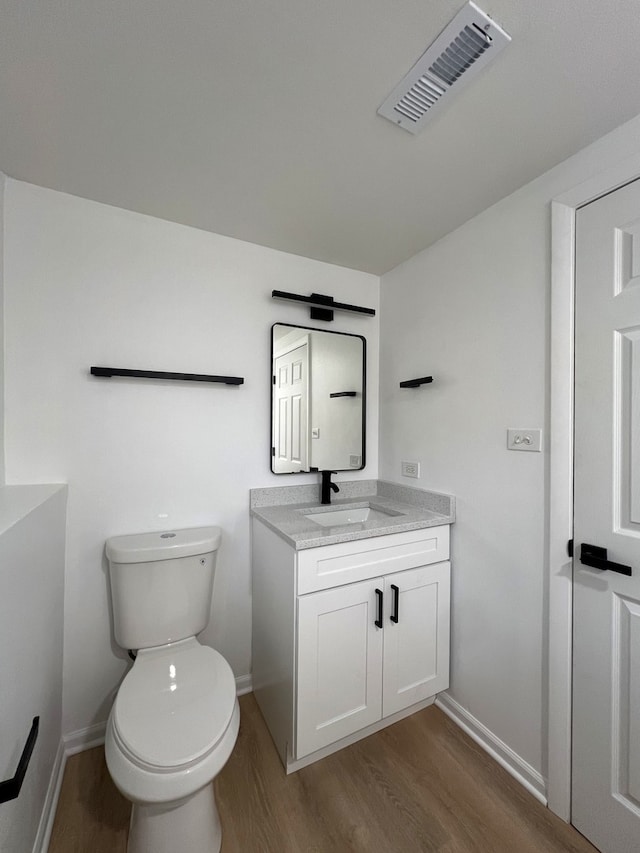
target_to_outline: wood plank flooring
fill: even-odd
[[[413,853],[595,853],[596,848],[540,804],[434,705],[287,778],[251,693],[241,698],[241,730],[234,753],[215,783],[217,799],[223,825],[223,853]],[[125,853],[129,806],[114,788],[105,765],[102,747],[69,758],[48,853]]]

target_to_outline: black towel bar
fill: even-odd
[[[420,386],[424,384],[428,384],[433,382],[433,377],[431,376],[416,379],[404,381],[400,382],[400,388],[415,388]]]
[[[240,385],[244,383],[244,378],[240,377],[185,373],[158,371],[125,369],[108,367],[102,367],[92,366],[90,369],[91,374],[98,377],[109,378],[116,376],[125,377],[135,377],[157,379],[206,382],[215,383],[223,383],[229,385]]]
[[[39,715],[33,719],[31,728],[21,756],[19,760],[17,769],[15,774],[11,779],[0,782],[0,804],[17,798],[20,792],[30,759],[37,739],[39,727]]]

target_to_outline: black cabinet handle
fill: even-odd
[[[383,594],[382,590],[376,588],[375,592],[377,597],[377,618],[374,623],[376,627],[381,628],[383,627]]]
[[[399,586],[392,584],[391,589],[394,595],[393,600],[393,611],[390,617],[391,622],[398,623],[399,607]]]
[[[37,739],[39,726],[39,717],[34,717],[31,728],[21,756],[18,765],[16,772],[13,778],[0,782],[0,804],[17,798],[20,792],[29,762]]]
[[[632,576],[632,567],[607,560],[607,549],[599,546],[583,543],[581,547],[580,562],[586,565],[603,571],[607,570],[612,571],[628,576]]]

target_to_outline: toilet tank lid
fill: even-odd
[[[106,556],[113,563],[137,563],[166,560],[192,556],[217,551],[221,537],[221,529],[215,526],[203,527],[171,530],[119,536],[109,538],[106,543]]]

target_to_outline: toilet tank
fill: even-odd
[[[221,536],[220,528],[214,526],[112,537],[106,541],[106,549],[109,568],[115,639],[120,646],[127,649],[150,648],[194,636],[204,629],[209,620],[216,556]]]

